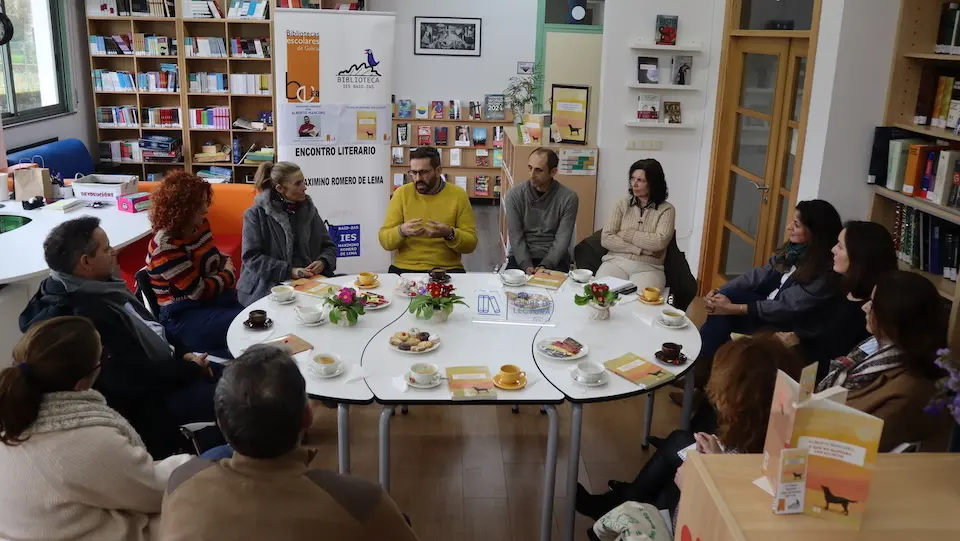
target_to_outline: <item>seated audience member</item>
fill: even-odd
[[[939,424],[939,419],[922,411],[936,392],[936,380],[944,375],[935,364],[937,349],[943,346],[945,331],[940,298],[935,286],[920,275],[898,270],[884,276],[874,289],[871,299],[863,305],[868,330],[873,336],[862,343],[845,356],[832,360],[828,376],[817,385],[818,392],[839,385],[849,390],[846,404],[859,410],[883,419],[884,423],[879,450],[884,453],[902,443],[922,441],[931,436]]]
[[[580,484],[576,499],[576,508],[578,512],[595,520],[627,500],[653,504],[659,509],[674,509],[679,501],[679,489],[674,480],[683,462],[678,452],[696,443],[696,452],[711,454],[724,453],[762,453],[778,370],[782,370],[794,377],[799,377],[802,362],[796,354],[771,335],[762,335],[729,342],[717,351],[714,368],[706,389],[712,403],[717,405],[717,430],[712,434],[675,430],[659,444],[657,450],[632,482],[609,481],[610,490],[602,494],[592,495]]]
[[[861,342],[869,337],[863,310],[863,306],[869,299],[873,289],[881,278],[897,269],[897,259],[893,240],[889,232],[880,224],[862,221],[846,222],[833,249],[833,271],[842,276],[842,285],[846,294],[832,297],[809,316],[809,320],[817,322],[817,334],[808,333],[802,323],[795,331],[777,333],[788,346],[798,346],[801,354],[810,362],[820,362],[819,380],[826,375],[830,360],[849,352]]]
[[[410,152],[410,169],[408,173],[414,182],[400,187],[394,193],[388,207],[384,223],[379,233],[380,244],[387,251],[396,251],[393,264],[388,271],[392,273],[424,272],[439,268],[452,272],[465,272],[460,255],[474,252],[477,244],[474,214],[467,194],[462,188],[444,181],[441,177],[442,171],[440,157],[436,149],[428,147],[422,147]]]
[[[217,249],[206,217],[213,195],[211,185],[202,179],[184,171],[177,171],[166,176],[152,196],[150,214],[154,235],[148,244],[147,265],[151,283],[161,309],[160,320],[169,333],[175,335],[192,351],[205,351],[220,358],[232,358],[226,345],[226,334],[230,324],[243,308],[238,302],[235,287],[237,275],[233,260]]]
[[[665,284],[664,263],[667,249],[675,233],[675,209],[667,200],[668,190],[661,164],[655,159],[638,160],[630,167],[628,195],[618,201],[602,232],[601,243],[609,252],[602,257],[603,262],[595,275],[601,277],[610,276],[631,281],[641,290],[646,287],[664,288]]]
[[[206,356],[192,353],[161,325],[127,288],[124,281],[116,277],[116,255],[97,217],[86,216],[61,223],[51,231],[43,245],[45,260],[51,271],[20,316],[20,328],[23,333],[42,322],[58,316],[81,316],[93,321],[105,351],[104,362],[94,387],[105,396],[109,406],[124,416],[139,431],[153,457],[162,458],[178,451],[183,441],[177,426],[198,421],[213,421],[214,366],[207,363]]]
[[[303,174],[298,165],[290,162],[262,163],[255,174],[255,186],[258,193],[253,206],[245,211],[242,239],[242,268],[237,286],[239,300],[246,306],[270,293],[271,288],[286,280],[311,277],[317,275],[332,276],[336,267],[336,247],[307,190]]]
[[[107,405],[102,395],[91,388],[101,369],[110,362],[102,357],[103,349],[95,325],[83,317],[69,316],[53,318],[30,328],[13,350],[14,365],[0,371],[0,506],[0,538],[22,540],[118,540],[132,541],[156,539],[164,488],[171,472],[190,458],[185,454],[154,462],[134,428],[122,416]]]
[[[305,392],[305,382],[296,363],[283,349],[266,345],[257,345],[250,348],[227,368],[217,388],[216,411],[221,430],[234,451],[233,457],[215,462],[197,458],[180,467],[171,477],[164,503],[161,524],[161,539],[168,541],[207,539],[282,539],[288,541],[335,538],[354,541],[415,540],[416,536],[395,504],[381,487],[364,479],[310,468],[308,452],[299,446],[314,417]]]
[[[507,192],[505,202],[511,254],[508,259],[508,268],[524,270],[528,274],[534,274],[538,268],[567,272],[572,262],[570,256],[571,243],[575,228],[578,209],[578,196],[574,191],[555,180],[560,159],[552,149],[539,148],[532,152],[528,161],[529,181],[512,188]]]
[[[729,340],[732,332],[746,334],[754,333],[766,328],[783,331],[792,331],[802,322],[809,334],[814,335],[818,332],[817,322],[810,319],[810,315],[825,302],[840,294],[839,277],[833,270],[832,247],[836,244],[842,225],[839,215],[831,204],[822,200],[811,200],[798,203],[791,221],[787,226],[788,241],[777,250],[766,265],[751,269],[718,289],[710,292],[704,298],[708,318],[700,330],[702,345],[696,368],[698,385],[708,379],[712,358],[717,349]],[[671,400],[678,404],[682,399],[682,393],[670,393]]]

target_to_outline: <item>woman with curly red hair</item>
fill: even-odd
[[[211,185],[198,177],[181,170],[168,174],[152,196],[150,214],[154,235],[148,245],[147,266],[153,290],[161,309],[160,320],[167,331],[177,336],[189,349],[225,358],[231,358],[226,342],[226,333],[231,322],[242,310],[235,290],[237,271],[231,258],[217,250],[206,216],[213,197]]]
[[[734,453],[762,453],[778,370],[782,370],[794,377],[799,376],[802,359],[773,335],[761,335],[728,342],[717,351],[706,392],[717,411],[718,427],[715,434],[697,433],[676,429],[659,445],[658,449],[632,482],[609,481],[610,490],[604,494],[592,495],[580,484],[576,499],[577,512],[596,520],[627,500],[654,504],[659,509],[673,509],[679,501],[679,490],[673,481],[683,462],[677,452],[696,444],[696,451],[705,454]]]

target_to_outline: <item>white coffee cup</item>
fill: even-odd
[[[509,269],[503,271],[501,275],[504,281],[510,284],[521,284],[526,282],[526,274],[523,270],[515,269]]]
[[[278,285],[271,288],[271,297],[278,302],[285,302],[294,298],[295,294],[295,290],[293,287],[285,285]]]
[[[605,369],[602,365],[589,361],[581,361],[576,366],[576,374],[578,379],[587,383],[594,383],[599,382]]]
[[[428,385],[434,382],[439,371],[439,367],[436,365],[428,363],[415,363],[409,368],[410,375],[417,384],[424,385]]]
[[[323,376],[329,376],[335,374],[340,369],[342,362],[338,355],[330,353],[319,353],[312,358],[311,370],[316,374]]]
[[[311,306],[299,306],[295,308],[298,318],[304,323],[316,323],[324,319],[325,313],[323,306],[317,305]]]
[[[592,271],[588,269],[574,269],[570,271],[570,275],[576,282],[584,283],[590,280],[593,275]]]
[[[661,321],[670,326],[679,326],[683,324],[685,320],[685,312],[677,308],[671,306],[667,306],[661,310]]]

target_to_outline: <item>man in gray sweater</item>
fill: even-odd
[[[531,154],[528,163],[531,180],[512,187],[507,193],[505,200],[510,247],[508,268],[524,270],[528,274],[534,274],[538,268],[568,272],[571,263],[570,250],[575,228],[578,209],[578,195],[554,179],[558,172],[559,158],[552,149],[539,148]]]

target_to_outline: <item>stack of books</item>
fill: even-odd
[[[268,95],[272,94],[271,82],[272,78],[272,74],[257,74],[234,73],[230,75],[231,92],[234,94],[249,94]]]
[[[143,157],[138,139],[131,140],[113,140],[101,141],[99,144],[99,157],[102,162],[120,163],[127,162],[143,162]]]
[[[275,155],[275,150],[271,147],[264,147],[256,150],[252,147],[242,158],[240,162],[246,164],[257,164],[274,161]]]
[[[146,72],[138,73],[137,78],[138,87],[141,92],[179,92],[179,72],[177,64],[161,64],[160,71]]]
[[[265,19],[268,12],[269,0],[231,0],[228,12],[227,17],[233,19]]]
[[[143,128],[171,127],[178,128],[182,127],[181,114],[181,107],[147,107],[142,109],[142,117],[144,121]]]
[[[197,171],[197,176],[211,183],[230,183],[234,172],[229,167],[211,166],[211,167]]]
[[[257,38],[235,38],[231,39],[231,56],[242,58],[270,58],[270,42],[269,37],[259,37]]]
[[[224,145],[222,146],[215,146],[215,150],[203,152],[195,153],[193,157],[193,161],[199,163],[230,163],[231,151],[230,147]]]
[[[146,135],[139,140],[139,145],[142,153],[143,161],[163,163],[172,163],[182,161],[182,142],[181,137],[161,135]]]
[[[136,92],[136,87],[133,76],[129,71],[116,71],[105,69],[94,69],[93,73],[95,89],[98,91],[121,92]]]
[[[106,106],[97,108],[96,112],[98,127],[103,128],[115,128],[122,127],[139,128],[139,115],[136,106]]]
[[[197,72],[189,74],[189,92],[194,93],[218,93],[222,94],[227,92],[227,74],[223,73],[217,73]]]
[[[190,127],[193,129],[230,130],[231,120],[230,107],[211,107],[190,109]]]

